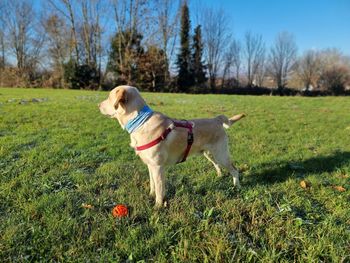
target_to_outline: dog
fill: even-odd
[[[178,121],[158,112],[153,112],[147,105],[145,101],[141,96],[137,88],[129,86],[119,86],[111,90],[107,99],[98,104],[99,109],[102,114],[117,120],[122,128],[127,130],[130,134],[131,140],[130,146],[134,148],[137,154],[148,167],[150,182],[150,195],[155,196],[156,207],[162,207],[164,203],[165,193],[165,167],[185,161],[188,155],[201,153],[213,164],[217,172],[218,176],[222,176],[221,167],[226,168],[233,177],[233,182],[234,186],[239,187],[239,172],[233,165],[229,156],[228,137],[224,129],[230,127],[231,125],[245,116],[244,114],[236,115],[230,118],[222,115],[209,119],[195,119],[188,121]]]

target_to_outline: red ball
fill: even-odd
[[[125,205],[121,204],[117,205],[113,208],[112,213],[113,217],[117,217],[119,218],[124,217],[128,215],[128,209]]]

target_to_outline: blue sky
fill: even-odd
[[[192,27],[196,26],[196,12],[200,12],[201,9],[207,7],[222,8],[228,17],[228,27],[232,34],[235,38],[242,39],[246,31],[261,34],[268,48],[273,44],[276,36],[279,32],[286,31],[294,34],[298,48],[299,54],[308,49],[339,48],[345,55],[350,55],[350,0],[188,0],[190,4],[190,10],[192,23]],[[45,0],[30,0],[38,7],[47,1]],[[109,12],[108,16],[114,15]]]
[[[232,34],[238,39],[242,39],[246,31],[250,30],[254,33],[262,34],[264,40],[268,48],[272,44],[278,32],[285,31],[293,33],[300,53],[308,49],[320,49],[333,47],[338,48],[346,54],[350,56],[350,0],[264,0],[192,0],[191,6],[197,5],[218,8],[222,8],[226,13],[229,19],[228,27],[232,30]]]

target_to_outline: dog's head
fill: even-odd
[[[98,105],[101,113],[111,117],[117,119],[120,124],[123,128],[129,120],[133,119],[138,113],[146,104],[139,92],[135,87],[127,86],[118,86],[111,91],[107,99],[103,101]]]

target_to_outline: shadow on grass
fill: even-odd
[[[167,171],[166,189],[166,199],[171,200],[178,196],[190,194],[196,198],[216,192],[221,192],[228,198],[235,198],[240,196],[240,191],[248,188],[252,188],[261,185],[271,185],[283,182],[291,178],[303,178],[310,174],[320,174],[326,172],[332,172],[347,165],[350,167],[350,152],[346,151],[336,151],[329,155],[323,156],[317,156],[304,160],[296,160],[273,162],[263,164],[255,168],[251,171],[249,176],[244,176],[241,189],[234,188],[232,177],[225,171],[226,176],[216,177],[215,171],[213,174],[213,179],[202,181],[196,183],[186,174],[179,173],[178,171]],[[150,201],[154,200],[154,198],[150,196]]]
[[[172,199],[177,195],[189,195],[194,197],[192,198],[199,198],[219,192],[223,194],[228,198],[233,198],[239,196],[239,189],[233,185],[233,180],[231,175],[227,171],[223,171],[223,176],[218,177],[213,167],[213,171],[207,179],[203,179],[198,180],[185,174],[178,174],[175,176],[168,177],[166,188],[167,188],[167,198]]]
[[[302,178],[310,174],[320,174],[326,172],[332,172],[340,168],[345,165],[350,165],[350,152],[346,151],[336,151],[329,155],[325,156],[317,156],[304,160],[299,161],[295,160],[271,163],[264,164],[255,171],[252,171],[250,176],[245,179],[246,185],[253,187],[256,185],[262,185],[279,183],[285,181],[290,178]]]

